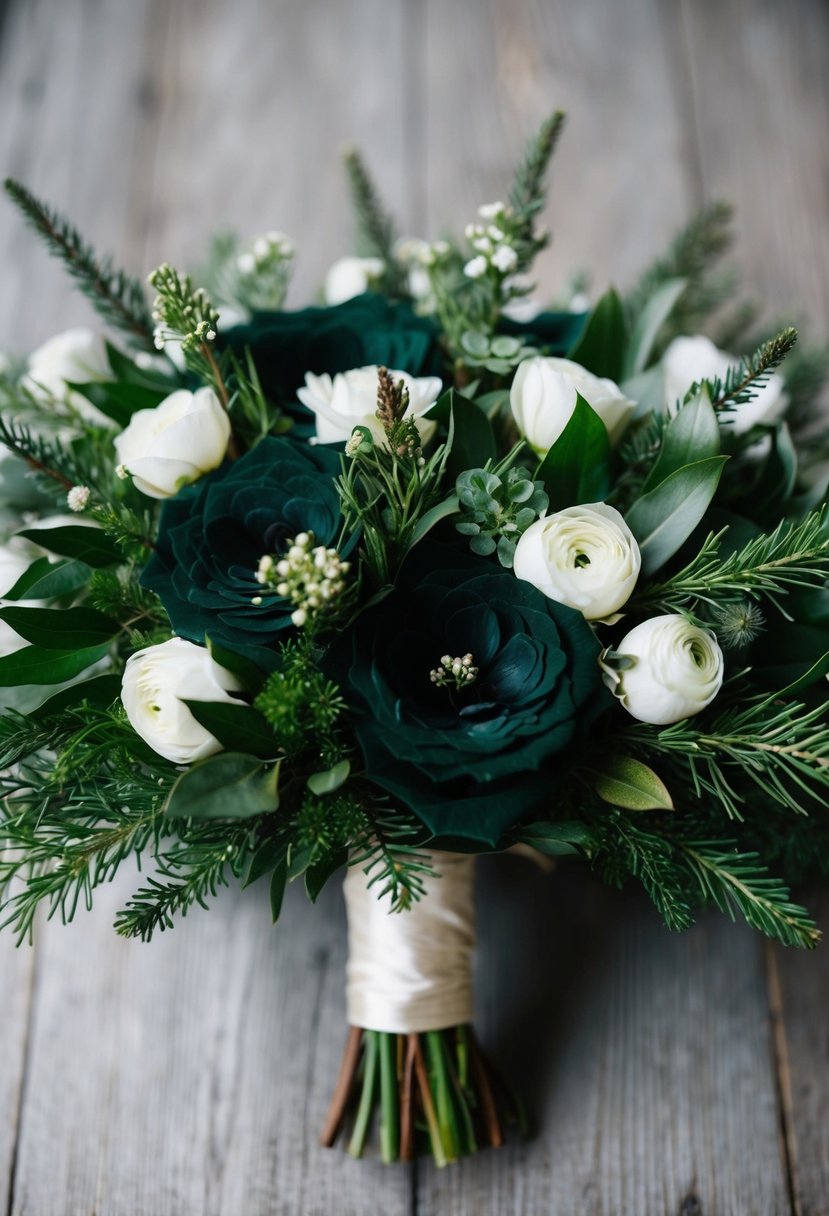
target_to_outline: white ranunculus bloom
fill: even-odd
[[[67,387],[69,383],[82,383],[111,379],[112,375],[103,336],[87,328],[80,327],[67,330],[51,338],[30,354],[26,373],[22,380],[23,386],[39,400],[57,399],[68,403],[82,416],[95,423],[112,424],[85,397]]]
[[[370,290],[373,282],[382,276],[385,270],[385,263],[382,258],[349,256],[340,259],[331,266],[326,275],[324,285],[324,296],[326,304],[333,306],[343,303]]]
[[[698,714],[712,702],[721,688],[724,671],[723,654],[713,633],[695,625],[681,614],[669,614],[648,619],[631,630],[614,649],[616,654],[633,661],[631,666],[617,672],[616,694],[630,714],[639,720],[656,725],[667,725]]]
[[[297,390],[298,399],[315,414],[317,440],[323,444],[348,440],[356,426],[365,426],[370,430],[376,442],[385,443],[385,434],[381,423],[377,417],[378,366],[367,366],[334,375],[306,373],[306,385]],[[427,443],[435,431],[436,423],[422,417],[434,405],[441,391],[442,383],[439,377],[416,378],[403,371],[390,370],[390,374],[395,381],[403,380],[409,394],[408,416],[414,416],[422,443]]]
[[[682,402],[691,385],[704,379],[725,378],[729,370],[739,364],[739,359],[718,349],[710,339],[702,335],[690,337],[679,337],[673,340],[665,352],[662,362],[666,408],[673,409],[678,401]],[[774,422],[785,409],[787,402],[784,379],[778,373],[772,373],[753,399],[746,402],[724,417],[736,435],[743,434],[757,424]]]
[[[581,395],[604,422],[612,444],[619,439],[635,406],[612,380],[597,377],[575,362],[564,358],[535,356],[525,360],[518,366],[510,392],[510,405],[519,431],[539,454],[545,453],[560,436],[575,410],[577,394]]]
[[[136,652],[127,662],[122,680],[121,699],[130,723],[137,733],[156,753],[177,764],[189,764],[221,750],[221,744],[208,730],[198,723],[184,702],[188,700],[232,703],[235,699],[229,693],[242,690],[239,680],[216,662],[205,648],[180,638],[173,638],[167,642]]]
[[[519,539],[514,556],[514,570],[517,577],[531,583],[549,598],[580,611],[587,620],[601,620],[610,617],[623,607],[632,594],[640,571],[641,559],[638,544],[620,513],[602,502],[569,507],[539,520],[528,528]]]
[[[206,387],[194,392],[179,390],[166,397],[156,408],[140,410],[133,414],[128,427],[114,440],[118,461],[132,476],[136,487],[148,496],[159,499],[171,497],[183,486],[191,483],[220,465],[225,455],[231,432],[227,415],[213,390]]]

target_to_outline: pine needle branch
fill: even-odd
[[[513,242],[519,258],[517,269],[522,271],[527,269],[538,252],[549,243],[549,236],[545,231],[535,234],[535,220],[545,206],[547,195],[545,179],[549,165],[565,123],[565,114],[561,111],[556,111],[545,120],[537,133],[528,142],[524,156],[516,170],[509,198],[510,206],[520,224]]]
[[[386,275],[395,279],[397,275],[397,263],[394,252],[395,229],[393,220],[383,203],[376,185],[359,151],[354,148],[348,148],[342,153],[351,194],[357,227],[357,243],[360,254],[380,258],[386,265]],[[398,288],[400,284],[395,281],[393,287]]]
[[[365,828],[353,842],[348,865],[360,865],[369,879],[368,887],[378,886],[377,898],[390,898],[391,912],[406,911],[425,894],[424,878],[434,874],[429,857],[415,841],[423,834],[414,819],[401,813],[368,808],[365,812]]]
[[[788,327],[764,343],[751,355],[743,359],[734,367],[730,369],[724,379],[715,378],[707,382],[713,407],[718,413],[726,415],[735,413],[741,405],[756,397],[774,371],[793,348],[797,340],[797,331],[792,327]],[[700,385],[696,382],[686,394],[687,401],[699,391]],[[727,423],[730,419],[726,416],[723,421]]]
[[[671,842],[663,835],[642,829],[620,812],[616,811],[602,818],[595,830],[598,843],[593,859],[607,878],[618,886],[628,874],[638,879],[662,916],[668,928],[678,931],[688,928],[694,921],[684,890],[682,876],[676,865]]]
[[[43,238],[53,255],[60,258],[104,320],[127,335],[134,343],[148,350],[153,350],[153,326],[141,283],[121,270],[114,270],[110,259],[98,260],[91,246],[84,241],[77,229],[58,213],[39,200],[24,186],[11,178],[5,180],[5,190],[32,227]]]

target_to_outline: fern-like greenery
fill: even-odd
[[[528,142],[524,156],[516,170],[509,198],[510,205],[521,225],[515,241],[515,247],[519,257],[518,270],[526,270],[536,255],[550,240],[546,233],[536,233],[535,223],[546,202],[547,194],[545,181],[548,168],[564,126],[565,114],[557,110],[543,122],[538,132]]]
[[[141,282],[113,266],[110,258],[99,259],[92,248],[69,221],[38,199],[23,185],[9,177],[5,182],[5,190],[34,230],[42,237],[52,254],[61,259],[104,321],[119,330],[136,345],[147,350],[153,350],[153,325]]]

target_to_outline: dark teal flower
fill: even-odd
[[[436,836],[496,844],[508,828],[535,809],[555,810],[555,791],[578,754],[588,726],[611,701],[602,683],[598,663],[600,646],[580,613],[555,603],[502,567],[435,543],[422,543],[404,565],[396,590],[359,618],[335,659],[355,714],[354,726],[369,777],[412,809]],[[445,658],[469,656],[478,674],[461,688],[451,679],[436,684],[430,676]]]
[[[342,523],[334,480],[339,470],[339,457],[331,448],[302,445],[286,439],[268,437],[236,461],[182,491],[163,506],[156,551],[142,574],[142,584],[159,593],[177,635],[200,643],[207,635],[268,665],[268,653],[291,624],[290,614],[296,605],[257,583],[256,573],[261,556],[280,553],[288,539],[301,532],[312,532],[320,545],[336,547]]]

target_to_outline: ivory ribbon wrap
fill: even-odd
[[[344,884],[348,926],[348,960],[346,970],[347,1021],[353,1026],[393,1033],[415,1033],[463,1024],[472,1021],[472,955],[475,943],[474,922],[474,856],[435,851],[432,855],[432,866],[438,876],[425,878],[425,894],[409,911],[390,913],[388,896],[380,900],[359,866],[349,867]]]

